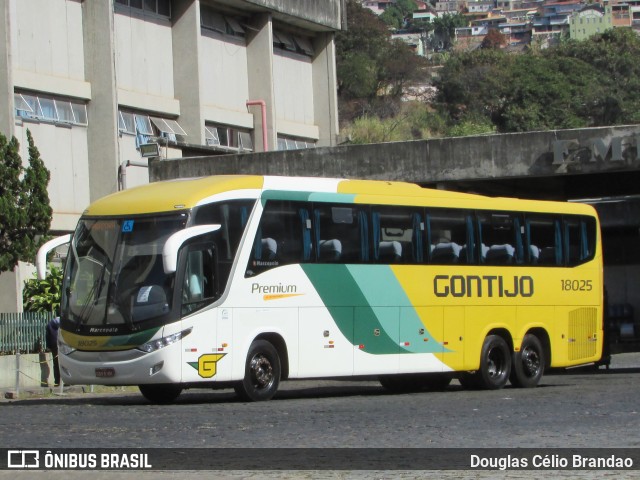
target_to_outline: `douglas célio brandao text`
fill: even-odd
[[[601,456],[585,455],[577,453],[567,454],[568,455],[554,454],[540,454],[520,456],[515,455],[493,456],[487,456],[475,454],[470,454],[470,468],[475,469],[505,470],[514,469],[629,469],[634,468],[634,462],[633,458],[618,456],[614,454]]]

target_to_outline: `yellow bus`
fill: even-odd
[[[233,387],[244,400],[270,400],[284,379],[343,377],[374,378],[391,391],[445,388],[456,377],[467,388],[500,389],[510,381],[515,387],[536,387],[547,367],[565,367],[599,361],[603,337],[603,277],[599,221],[593,208],[583,204],[495,198],[422,188],[405,182],[257,176],[214,176],[156,183],[116,193],[93,203],[83,214],[72,237],[54,242],[40,251],[39,272],[51,244],[71,240],[65,268],[61,306],[60,369],[65,384],[138,385],[143,395],[152,402],[172,402],[187,387]]]

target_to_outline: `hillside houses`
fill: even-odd
[[[423,2],[417,2],[419,9],[413,16],[413,21],[427,18],[431,20],[444,15],[459,13],[467,17],[468,27],[456,28],[454,48],[463,50],[479,48],[489,31],[496,30],[505,37],[505,48],[518,50],[533,45],[542,49],[555,44],[563,37],[581,40],[610,28],[625,27],[640,30],[640,0],[604,0],[600,3],[590,3],[586,0],[436,0],[435,4]],[[414,48],[417,54],[426,56],[438,50],[439,42],[428,41],[433,31],[418,31],[409,29],[411,31],[393,33],[394,38],[402,39]],[[377,1],[363,1],[363,5],[380,14],[396,0],[379,0]]]

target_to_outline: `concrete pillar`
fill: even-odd
[[[273,38],[271,18],[271,14],[256,14],[251,19],[251,29],[247,29],[247,54],[249,85],[250,102],[261,100],[265,102],[267,123],[266,129],[267,133],[267,141],[269,150],[276,150],[277,136],[275,102],[275,94],[273,82]],[[254,115],[254,151],[259,152],[264,151],[263,144],[263,131],[262,112],[260,106],[251,106],[248,111]]]
[[[314,43],[316,54],[312,66],[315,123],[319,128],[321,136],[318,141],[318,146],[332,146],[336,145],[339,131],[336,66],[335,61],[335,46],[333,33],[324,33],[318,35]]]
[[[172,17],[173,23],[172,32],[174,71],[174,81],[175,97],[180,101],[180,112],[179,123],[187,134],[186,142],[196,144],[204,144],[204,124],[205,120],[201,102],[200,67],[200,12],[198,0],[175,0],[172,4]]]
[[[87,135],[89,172],[90,202],[113,192],[117,191],[118,183],[117,175],[119,158],[118,151],[117,94],[115,62],[114,21],[114,11],[113,0],[86,2],[82,2],[84,42],[85,79],[91,84],[92,97],[87,107],[89,121]]]
[[[14,91],[12,71],[11,38],[11,15],[10,6],[12,2],[8,0],[2,0],[0,8],[0,113],[0,132],[9,140],[14,134]]]

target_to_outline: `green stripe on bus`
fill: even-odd
[[[334,265],[303,264],[302,268],[314,286],[342,334],[354,345],[361,345],[361,351],[373,354],[423,353],[442,353],[442,346],[426,331],[425,335],[430,341],[411,342],[406,346],[399,346],[401,314],[403,331],[416,332],[426,329],[394,274],[388,266]]]

